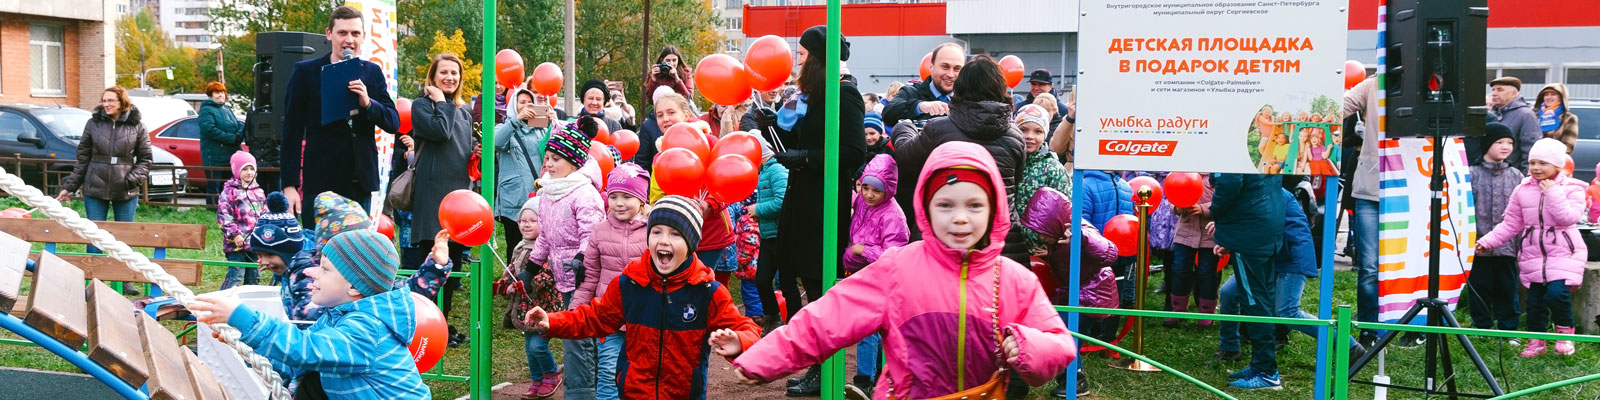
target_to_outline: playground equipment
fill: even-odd
[[[0,188],[47,215],[49,220],[16,220],[56,226],[10,227],[0,234],[0,238],[0,308],[11,309],[21,298],[21,282],[25,270],[33,275],[22,318],[7,314],[0,317],[0,325],[59,356],[103,382],[127,399],[198,399],[226,398],[211,372],[149,315],[136,309],[130,301],[97,277],[117,276],[116,262],[127,264],[121,279],[154,283],[186,308],[194,302],[194,294],[184,283],[199,283],[199,266],[191,261],[192,275],[181,281],[164,267],[131,248],[129,244],[166,247],[172,235],[162,240],[162,229],[149,228],[146,235],[133,234],[126,243],[0,167]],[[81,260],[96,275],[87,289],[82,286],[91,276],[81,268],[50,252],[40,253],[32,269],[27,267],[30,243],[13,235],[41,236],[64,242],[74,242],[70,236],[80,237],[111,254],[109,259]],[[289,394],[267,360],[239,341],[240,331],[224,324],[211,326],[223,340],[253,366],[253,370],[273,389],[272,398],[289,399]],[[203,227],[189,246],[204,248]],[[173,264],[174,270],[182,272],[183,265]],[[77,350],[87,344],[88,354]],[[147,235],[151,241],[132,238]],[[139,224],[141,230],[152,224]]]

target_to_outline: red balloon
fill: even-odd
[[[1363,64],[1358,61],[1353,60],[1349,60],[1345,62],[1344,70],[1345,88],[1349,90],[1364,80],[1366,76],[1366,72]]]
[[[706,169],[700,158],[692,151],[682,148],[668,148],[658,155],[653,164],[653,173],[659,187],[664,194],[698,198]]]
[[[1565,162],[1561,170],[1563,174],[1563,176],[1570,177],[1572,176],[1575,168],[1575,165],[1572,159],[1569,157]]]
[[[597,132],[594,140],[605,145],[613,145],[614,137],[609,131],[610,130],[602,118],[595,117],[595,121],[597,124]]]
[[[1136,206],[1141,203],[1138,193],[1141,187],[1149,187],[1151,190],[1151,195],[1148,201],[1143,203],[1149,205],[1153,208],[1160,205],[1163,195],[1162,187],[1153,177],[1145,176],[1141,176],[1128,181],[1133,193],[1132,198]]]
[[[749,161],[759,170],[762,158],[762,148],[759,139],[754,135],[747,132],[735,132],[726,135],[719,139],[713,151],[716,157],[720,158],[723,156],[733,154],[742,156]]]
[[[1588,198],[1592,201],[1600,201],[1600,185],[1590,185],[1586,191]],[[0,215],[4,215],[1,212]]]
[[[694,71],[694,81],[696,89],[702,96],[716,104],[728,106],[736,105],[748,99],[751,94],[751,86],[748,77],[749,73],[742,63],[730,56],[721,53],[709,55],[699,61]]]
[[[385,214],[379,213],[373,221],[377,231],[393,241],[395,237],[395,226],[392,220]]]
[[[919,73],[918,77],[921,79],[926,79],[931,75],[932,57],[932,52],[926,54],[922,59],[918,69]]]
[[[609,172],[615,167],[615,161],[608,150],[608,146],[597,141],[592,141],[588,153],[596,162],[602,172],[601,176],[609,176]]]
[[[449,232],[452,240],[467,246],[477,246],[487,243],[493,236],[494,232],[493,213],[489,205],[482,196],[468,189],[460,189],[447,194],[439,205],[438,216],[442,228]]]
[[[533,85],[536,92],[545,96],[553,96],[561,89],[564,77],[560,68],[554,64],[549,62],[545,62],[540,64],[535,68],[533,76]]]
[[[714,156],[707,139],[695,125],[686,123],[681,123],[671,127],[662,137],[661,149],[683,148],[692,152],[701,160],[713,160]]]
[[[781,291],[775,291],[776,299],[779,312],[778,316],[780,317],[782,321],[787,321],[787,309],[786,302]]]
[[[757,186],[759,170],[755,167],[754,163],[744,156],[736,154],[728,154],[717,157],[706,169],[707,180],[706,185],[711,196],[724,203],[733,203],[745,200],[753,193]]]
[[[514,50],[510,49],[503,49],[498,52],[495,59],[497,83],[501,86],[507,88],[514,88],[518,86],[523,82],[524,68],[524,62],[522,56]]]
[[[1047,261],[1038,257],[1030,257],[1031,269],[1036,276],[1047,295],[1053,295],[1059,286],[1059,282],[1055,278],[1051,270],[1050,265]]]
[[[431,300],[419,294],[412,292],[411,296],[414,302],[416,326],[411,342],[408,346],[411,355],[419,372],[426,372],[436,365],[443,356],[447,347],[448,328],[444,317],[439,307]]]
[[[1005,80],[1008,87],[1016,87],[1021,81],[1025,74],[1023,62],[1016,55],[1007,55],[1000,60],[999,65]]]
[[[618,150],[624,160],[632,159],[639,149],[640,144],[638,135],[632,131],[623,129],[615,133],[613,140],[613,144]]]
[[[399,134],[408,134],[412,129],[411,111],[412,101],[409,99],[401,97],[395,100],[396,109],[399,116],[400,124]]]
[[[1123,257],[1134,256],[1138,254],[1138,225],[1137,216],[1126,214],[1113,216],[1106,224],[1103,236],[1112,241],[1117,247],[1117,254]]]
[[[25,209],[13,207],[0,212],[0,218],[27,218],[31,219],[31,212]]]
[[[788,43],[780,37],[773,35],[767,35],[761,37],[753,42],[745,54],[745,60],[749,74],[749,82],[753,89],[760,91],[770,91],[780,88],[791,74],[794,63],[792,51]]]
[[[1168,201],[1178,208],[1186,208],[1193,207],[1203,195],[1204,185],[1201,176],[1197,173],[1179,173],[1175,172],[1168,175],[1164,180],[1163,184]]]

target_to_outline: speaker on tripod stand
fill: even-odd
[[[280,32],[263,32],[256,35],[257,62],[254,67],[254,103],[247,114],[245,142],[261,167],[279,167],[279,147],[284,115],[283,107],[290,74],[295,63],[327,54],[332,46],[323,34],[278,31]],[[276,190],[279,182],[276,172],[260,174],[259,181],[265,189]]]

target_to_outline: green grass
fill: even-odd
[[[1146,355],[1243,399],[1311,398],[1316,367],[1314,339],[1297,333],[1279,358],[1286,389],[1281,392],[1244,392],[1226,387],[1226,375],[1246,363],[1218,363],[1211,360],[1217,345],[1216,329],[1199,329],[1190,321],[1175,329],[1162,328],[1158,320],[1146,320]],[[1579,343],[1577,356],[1570,357],[1548,355],[1533,359],[1516,357],[1520,350],[1503,346],[1500,339],[1476,336],[1473,341],[1506,392],[1593,373],[1600,369],[1600,346]],[[1107,357],[1083,357],[1094,399],[1190,399],[1211,398],[1210,393],[1166,373],[1133,373],[1107,367]],[[206,209],[141,206],[136,221],[211,225],[205,250],[169,250],[168,257],[222,261],[220,231],[215,228],[215,213]],[[520,332],[500,328],[500,319],[507,305],[504,298],[493,299],[493,383],[526,381],[528,375]],[[0,345],[0,366],[72,372],[79,372],[76,368],[38,347]],[[1396,384],[1421,386],[1423,350],[1390,348],[1387,360],[1387,373]],[[1453,346],[1456,374],[1463,389],[1486,394],[1486,388],[1458,346]],[[468,376],[469,352],[464,347],[449,349],[435,372]],[[1355,304],[1354,272],[1341,271],[1335,274],[1335,304]],[[1600,383],[1588,383],[1543,393],[1532,398],[1589,398],[1600,392]],[[467,383],[428,380],[436,398],[452,399],[469,393]],[[471,296],[464,290],[456,295],[449,320],[461,328],[466,328]],[[199,293],[219,287],[226,268],[207,267]],[[1303,304],[1309,310],[1317,304],[1316,280],[1308,282]],[[1371,387],[1353,384],[1349,398],[1371,398]],[[1045,399],[1053,384],[1031,390],[1030,399]],[[1390,390],[1390,398],[1423,398],[1419,393]],[[1147,295],[1146,308],[1157,310],[1165,299]],[[21,205],[14,198],[0,198],[0,209]],[[59,245],[59,251],[83,251],[82,245]],[[1375,364],[1358,374],[1367,380],[1376,370]],[[550,347],[560,357],[561,346],[554,341]],[[489,276],[499,276],[497,262],[487,263],[495,268]],[[1464,322],[1468,320],[1465,309],[1455,313]],[[181,329],[180,323],[168,322],[169,329]],[[17,338],[6,331],[0,337]],[[75,202],[71,204],[81,210],[81,203]],[[1159,283],[1159,274],[1151,279]]]

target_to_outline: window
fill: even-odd
[[[158,135],[158,137],[165,138],[200,140],[200,130],[198,126],[198,120],[191,118],[179,122],[173,126],[168,128]]]
[[[732,30],[738,30],[742,29],[742,17],[729,17],[724,19],[724,28]]]
[[[25,135],[36,137],[36,129],[30,121],[21,114],[13,111],[0,111],[0,141],[7,142],[16,142],[18,138]]]
[[[30,68],[31,88],[34,95],[64,96],[64,30],[61,26],[33,25],[30,28]]]
[[[1504,65],[1500,66],[1489,66],[1486,70],[1486,78],[1485,83],[1501,77],[1505,77],[1509,76],[1518,78],[1522,81],[1524,92],[1531,86],[1536,93],[1538,87],[1541,87],[1549,81],[1549,70],[1548,66],[1542,65]]]

